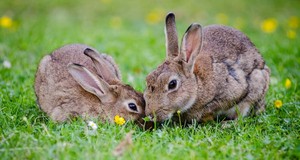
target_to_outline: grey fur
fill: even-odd
[[[98,58],[105,65],[99,67],[101,69],[114,74],[109,74],[103,75],[95,70],[96,63],[93,63],[94,59],[84,55],[84,51],[88,48],[94,52],[96,50],[88,46],[79,44],[71,44],[58,49],[51,54],[44,57],[41,61],[37,70],[35,80],[35,92],[37,97],[37,101],[41,109],[55,121],[62,122],[73,116],[92,117],[97,117],[104,121],[114,122],[114,116],[118,115],[123,117],[127,120],[138,120],[144,116],[144,101],[141,93],[137,92],[131,87],[122,83],[120,71],[111,56],[103,54],[99,54],[95,52],[94,56]],[[76,67],[80,71],[88,73],[93,76],[95,80],[99,83],[101,82],[106,88],[106,94],[102,90],[100,95],[96,93],[92,94],[79,85],[77,81],[71,76],[68,70],[71,70]],[[138,112],[129,110],[125,103],[129,100],[134,100],[138,108]],[[104,84],[105,79],[108,81]]]
[[[183,42],[187,41],[186,44],[181,44],[181,52],[176,58],[167,57],[165,62],[147,76],[147,87],[144,93],[144,97],[146,102],[146,115],[156,116],[158,121],[163,121],[169,118],[178,110],[182,110],[182,116],[186,121],[190,121],[194,120],[201,121],[211,120],[221,114],[225,115],[228,119],[236,119],[238,115],[245,116],[250,114],[252,108],[257,114],[265,110],[264,98],[268,89],[270,72],[261,55],[249,38],[239,31],[230,27],[219,25],[211,25],[203,28],[199,27],[200,33],[192,33],[189,27],[186,33],[196,37],[189,40],[184,37]],[[197,43],[201,45],[201,50],[192,54],[191,60],[193,64],[192,71],[190,71],[190,65],[185,60],[187,54],[182,48],[185,48],[192,43]],[[173,76],[178,76],[180,83],[178,89],[174,91],[168,91],[165,86],[168,85],[168,79]],[[196,26],[194,23],[191,27]]]

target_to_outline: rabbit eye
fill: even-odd
[[[171,90],[176,88],[177,84],[177,80],[171,80],[168,85],[168,89]]]
[[[133,103],[129,103],[128,106],[131,110],[136,111],[137,111],[137,106]]]

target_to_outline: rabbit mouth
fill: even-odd
[[[173,116],[174,112],[170,111],[172,110],[164,109],[160,109],[155,112],[156,113],[150,114],[147,116],[150,120],[150,121],[157,122],[161,122],[171,119]]]
[[[150,121],[144,119],[144,118],[140,118],[136,121],[134,122],[140,127],[145,129],[146,130],[152,130],[154,127],[154,120],[153,122],[150,118]]]
[[[150,115],[147,117],[151,120],[149,121],[156,121],[157,120],[156,116],[152,116]],[[166,116],[168,117],[164,120],[168,120],[172,118],[174,113],[170,113]]]

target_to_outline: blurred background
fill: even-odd
[[[190,23],[197,22],[203,25],[220,24],[231,26],[243,31],[256,45],[272,70],[272,75],[280,81],[283,71],[287,74],[294,73],[299,69],[299,34],[300,0],[254,0],[250,1],[236,0],[227,1],[223,0],[200,1],[196,0],[188,1],[169,0],[165,1],[145,1],[133,0],[129,1],[113,0],[89,0],[85,1],[77,0],[38,0],[1,0],[0,5],[0,63],[11,64],[14,75],[18,73],[23,76],[25,71],[32,81],[37,64],[43,56],[66,44],[73,43],[83,43],[94,47],[100,51],[112,55],[120,66],[125,81],[142,90],[144,85],[145,76],[159,64],[161,63],[165,56],[164,19],[167,12],[174,12],[176,16],[177,26],[180,38]],[[0,74],[8,74],[7,76],[13,78],[9,73],[4,71]],[[287,69],[296,71],[287,73]],[[300,75],[292,75],[296,78]]]
[[[210,157],[222,157],[209,159],[246,159],[296,159],[300,152],[299,133],[299,110],[300,92],[299,88],[300,76],[300,0],[193,0],[189,1],[169,0],[162,1],[158,0],[147,1],[133,0],[128,1],[116,0],[0,0],[0,152],[1,158],[14,159],[67,159],[90,159],[96,155],[97,159],[114,159],[111,154],[111,150],[131,127],[127,125],[124,127],[105,125],[100,126],[96,137],[85,136],[85,122],[77,121],[67,124],[58,125],[49,120],[47,116],[38,108],[33,88],[35,72],[41,58],[58,48],[71,43],[82,43],[91,46],[101,52],[109,54],[114,58],[122,72],[124,82],[130,84],[139,91],[143,91],[147,74],[156,68],[165,58],[164,17],[169,12],[174,12],[176,16],[177,28],[180,38],[191,23],[197,22],[205,26],[212,24],[221,24],[230,26],[238,29],[245,33],[258,48],[271,70],[271,85],[266,97],[267,105],[267,112],[261,116],[254,118],[246,118],[243,124],[239,119],[238,124],[226,129],[220,128],[220,123],[204,125],[196,129],[190,128],[183,129],[175,127],[151,133],[145,132],[138,132],[134,141],[135,145],[127,155],[128,159],[157,159],[157,157],[168,156],[172,159],[180,157],[191,157],[195,159]]]

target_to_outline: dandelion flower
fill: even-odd
[[[146,22],[149,24],[156,24],[162,21],[164,16],[164,13],[162,9],[155,9],[153,10],[149,13],[147,14],[146,18]]]
[[[289,18],[288,22],[288,26],[293,29],[295,29],[299,27],[299,18],[295,16],[293,16]]]
[[[11,64],[8,60],[4,60],[6,61],[3,61],[3,64],[4,68],[11,68]]]
[[[88,126],[92,128],[94,130],[96,130],[98,128],[97,124],[92,121],[88,121]]]
[[[4,28],[11,28],[13,24],[13,22],[11,18],[7,16],[2,16],[0,19],[0,26]]]
[[[125,119],[124,118],[119,116],[120,115],[116,115],[114,118],[115,123],[121,126],[122,125],[125,123]]]
[[[285,81],[285,88],[287,89],[291,88],[292,83],[290,79],[287,78]]]
[[[286,34],[289,39],[295,39],[296,37],[296,32],[293,30],[288,30]]]
[[[283,103],[282,102],[281,100],[276,100],[274,103],[275,107],[277,108],[281,108]]]
[[[261,24],[261,28],[263,32],[268,33],[272,33],[276,30],[277,26],[277,20],[273,18],[271,18],[264,20]]]

